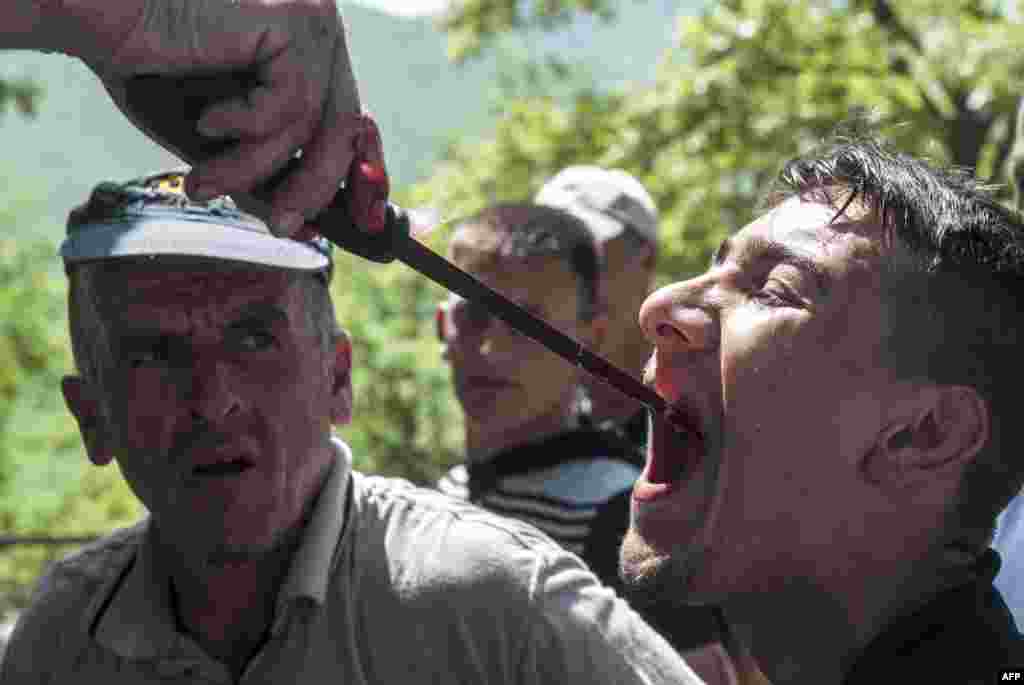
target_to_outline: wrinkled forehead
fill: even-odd
[[[170,258],[144,259],[109,260],[85,266],[90,272],[89,277],[93,284],[93,291],[102,308],[121,307],[169,307],[173,306],[206,307],[229,306],[236,302],[254,299],[286,299],[295,274],[285,270],[225,261]]]
[[[883,226],[874,205],[862,198],[850,198],[849,192],[842,189],[823,189],[812,193],[791,196],[783,199],[738,232],[731,240],[741,242],[746,238],[763,239],[782,244],[794,245],[830,256],[848,256],[854,258],[877,258],[886,253],[890,238],[889,233]]]

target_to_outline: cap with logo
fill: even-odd
[[[593,166],[572,166],[560,171],[542,187],[534,199],[534,203],[555,207],[568,211],[584,221],[600,243],[616,237],[629,227],[641,237],[652,242],[657,242],[657,211],[654,201],[638,180],[624,171]]]
[[[88,261],[130,257],[181,256],[227,260],[288,269],[330,273],[332,267],[331,244],[321,237],[303,242],[275,237],[263,221],[238,209],[230,197],[224,196],[198,203],[187,197],[184,190],[185,170],[175,170],[120,183],[104,182],[95,187],[86,203],[72,210],[67,223],[67,234],[59,253],[67,265]]]

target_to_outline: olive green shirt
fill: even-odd
[[[339,683],[344,685],[443,683],[700,683],[672,648],[570,554],[535,529],[399,480],[365,476],[352,471],[347,447],[336,441],[339,457],[320,497],[278,596],[269,639],[246,667],[241,683]],[[17,625],[0,671],[2,684],[98,682],[107,685],[159,683],[232,683],[228,669],[176,628],[166,577],[154,562],[146,520],[58,562],[42,579],[31,605]]]

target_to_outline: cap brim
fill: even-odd
[[[81,226],[61,244],[59,254],[68,263],[124,257],[173,255],[228,260],[288,269],[314,271],[327,269],[329,259],[316,249],[293,240],[279,238],[239,225],[224,225],[202,221],[190,221],[173,218],[147,218],[127,221]]]
[[[625,225],[604,213],[585,207],[578,203],[561,204],[549,203],[541,203],[566,211],[580,219],[588,228],[597,242],[605,242],[621,234],[625,229]]]

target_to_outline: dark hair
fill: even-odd
[[[460,227],[481,226],[501,234],[503,238],[498,247],[500,255],[514,258],[552,256],[564,259],[578,279],[578,313],[581,320],[590,321],[601,311],[600,282],[601,262],[594,236],[582,221],[566,211],[551,207],[526,203],[504,203],[491,206],[461,222]]]
[[[889,311],[886,338],[887,361],[901,378],[926,379],[937,384],[972,386],[984,397],[990,408],[991,439],[966,471],[953,514],[961,527],[990,536],[995,517],[1020,489],[1024,474],[1024,421],[1016,415],[1023,384],[1020,340],[1024,325],[1024,226],[1018,213],[996,202],[990,187],[983,186],[967,171],[938,168],[923,160],[891,150],[884,142],[862,132],[839,135],[817,151],[785,164],[768,199],[771,205],[794,195],[825,194],[841,216],[852,201],[864,202],[883,228],[885,242],[894,248],[886,251],[883,293]]]

